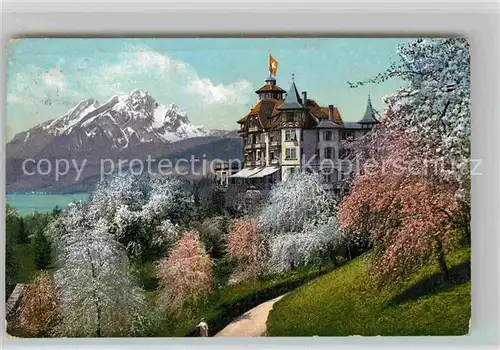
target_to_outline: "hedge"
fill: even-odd
[[[233,320],[246,312],[262,303],[287,293],[296,288],[310,281],[331,271],[333,269],[329,268],[311,273],[307,275],[301,276],[267,287],[253,291],[235,300],[227,302],[222,302],[215,311],[215,315],[208,317],[205,321],[209,327],[209,336],[213,336],[223,329]],[[195,326],[185,337],[199,337],[199,329]]]

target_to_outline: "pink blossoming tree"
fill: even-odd
[[[213,279],[213,263],[209,256],[201,246],[196,232],[188,232],[179,241],[168,257],[161,260],[158,264],[156,273],[160,281],[161,291],[159,303],[162,308],[171,311],[179,311],[187,303],[195,303],[210,293]]]
[[[258,229],[257,223],[254,219],[246,218],[235,221],[228,235],[227,244],[227,248],[228,256],[238,263],[236,276],[237,280],[255,279],[261,276],[265,270],[267,260],[267,256],[264,242]]]
[[[371,159],[366,158],[361,171],[354,180],[350,194],[342,201],[339,212],[340,228],[357,234],[370,233],[372,237],[375,257],[374,265],[377,275],[381,278],[399,276],[409,273],[434,254],[443,272],[448,273],[444,257],[444,249],[452,240],[454,232],[450,224],[459,207],[459,199],[457,195],[458,183],[443,179],[431,152],[422,147],[418,137],[387,117],[382,122],[377,131],[363,138],[357,145],[360,154],[367,150],[373,150]]]

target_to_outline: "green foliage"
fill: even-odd
[[[219,188],[217,186],[213,178],[205,177],[192,183],[191,191],[194,199],[195,209],[192,215],[194,221],[222,215],[225,210],[225,201],[224,192]]]
[[[6,300],[10,294],[13,290],[15,286],[19,270],[18,260],[16,255],[15,246],[15,242],[12,236],[7,233],[6,239],[5,262],[5,273],[6,295]]]
[[[231,274],[234,268],[234,264],[226,256],[226,250],[228,229],[229,219],[225,216],[217,216],[215,217],[207,218],[195,227],[198,232],[200,240],[206,251],[214,261],[214,276],[213,285],[215,291],[219,290],[227,285]]]
[[[6,207],[6,240],[5,263],[5,269],[6,299],[13,290],[17,281],[19,270],[19,264],[16,253],[16,243],[18,230],[18,226],[19,222],[17,213],[12,207],[7,204]]]
[[[450,279],[446,280],[435,263],[426,266],[405,281],[376,290],[369,276],[369,267],[371,254],[366,254],[321,278],[292,292],[274,305],[268,320],[268,333],[272,336],[344,336],[361,335],[365,336],[446,335],[461,335],[467,333],[471,309],[470,285],[470,249],[461,249],[447,256],[447,262],[450,267]]]
[[[139,287],[140,287],[144,290],[149,292],[154,291],[158,289],[159,283],[158,279],[155,275],[155,269],[156,263],[152,262],[142,262],[144,263],[135,262],[134,270],[136,274],[138,282]]]
[[[231,275],[236,267],[236,264],[227,257],[223,257],[218,259],[214,259],[214,268],[213,285],[213,289],[217,292],[221,290],[228,285]]]
[[[33,241],[34,263],[37,269],[42,270],[46,269],[50,265],[52,261],[52,249],[51,244],[45,235],[43,231],[38,231],[35,236]]]
[[[206,251],[211,257],[213,259],[219,259],[223,257],[226,250],[228,227],[228,219],[223,216],[219,216],[215,217],[206,219],[197,226],[197,231],[198,231],[200,240],[204,247]]]
[[[58,214],[54,214],[53,212],[47,213],[35,212],[25,216],[23,221],[24,221],[26,228],[25,228],[27,236],[32,241],[38,233],[45,231],[46,227],[56,218]]]
[[[16,245],[15,250],[15,254],[17,259],[18,265],[19,270],[16,279],[16,283],[28,283],[37,275],[38,271],[34,263],[34,258],[33,245],[28,243],[24,244]]]
[[[18,219],[19,221],[17,239],[17,243],[20,244],[28,243],[29,242],[29,238],[28,236],[29,234],[26,228],[25,222],[23,218],[19,216]]]

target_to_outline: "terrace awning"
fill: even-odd
[[[263,170],[253,174],[248,177],[252,178],[262,178],[266,176],[270,175],[278,171],[281,168],[274,166],[270,167],[267,167],[263,168]]]
[[[257,168],[245,168],[234,174],[229,176],[231,178],[249,178],[250,176],[255,174],[259,172],[264,169],[263,167],[259,167]]]

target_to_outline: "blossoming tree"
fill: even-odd
[[[262,276],[265,271],[267,260],[267,256],[265,244],[258,228],[256,220],[248,218],[239,219],[234,222],[228,235],[228,241],[227,248],[228,256],[238,264],[235,277],[237,280],[256,279]]]
[[[51,276],[46,273],[42,273],[35,278],[31,283],[27,285],[21,299],[19,319],[20,325],[23,331],[28,335],[34,337],[41,337],[50,335],[52,328],[57,320],[58,310],[58,302]]]
[[[209,256],[202,248],[195,232],[188,232],[180,239],[175,247],[167,257],[159,261],[156,272],[157,276],[160,280],[161,292],[159,299],[159,303],[162,309],[173,311],[180,311],[183,305],[187,303],[195,303],[203,297],[208,295],[211,290],[213,274],[213,263]]]
[[[271,259],[275,267],[280,271],[311,263],[324,254],[324,250],[328,247],[333,251],[342,241],[336,219],[337,204],[335,198],[332,194],[325,191],[317,174],[302,171],[291,174],[290,177],[280,183],[271,191],[268,200],[259,217],[259,225],[270,247]]]
[[[86,206],[80,205],[72,205],[67,214],[63,214],[61,219],[64,224],[64,232],[55,240],[58,247],[58,263],[60,267],[54,275],[56,289],[59,300],[62,320],[58,325],[56,329],[57,334],[65,336],[93,336],[97,337],[116,336],[123,336],[140,334],[145,324],[145,299],[143,291],[136,285],[125,250],[108,231],[107,225],[102,218],[96,223],[92,223],[87,216],[88,212]]]
[[[108,182],[101,183],[93,194],[88,205],[89,218],[95,221],[102,217],[108,225],[108,230],[114,234],[121,243],[125,245],[128,253],[135,257],[140,257],[146,259],[153,259],[159,256],[164,256],[178,238],[179,232],[179,227],[189,220],[192,209],[193,200],[190,194],[184,190],[183,185],[180,180],[173,178],[152,177],[147,174],[135,175],[126,174],[117,176]]]
[[[402,276],[415,270],[433,254],[437,257],[438,264],[446,275],[448,271],[444,258],[444,248],[453,241],[454,233],[449,221],[455,214],[459,206],[459,199],[457,193],[458,183],[444,179],[433,162],[428,162],[429,150],[424,150],[417,135],[408,132],[406,128],[388,119],[384,119],[376,133],[369,135],[363,139],[363,149],[376,149],[371,160],[365,162],[361,171],[355,178],[349,196],[345,197],[340,206],[339,216],[341,229],[349,230],[359,235],[368,232],[372,235],[375,259],[374,267],[378,276],[382,278]]]
[[[350,85],[355,87],[369,83],[378,83],[394,78],[402,80],[405,84],[392,94],[383,98],[390,108],[389,113],[392,118],[399,121],[401,125],[421,138],[422,150],[425,154],[429,150],[435,157],[448,164],[448,176],[454,177],[466,175],[470,152],[471,119],[470,112],[470,61],[469,44],[465,38],[447,38],[443,39],[421,39],[410,41],[399,46],[397,53],[400,61],[394,63],[385,71],[366,81]]]

